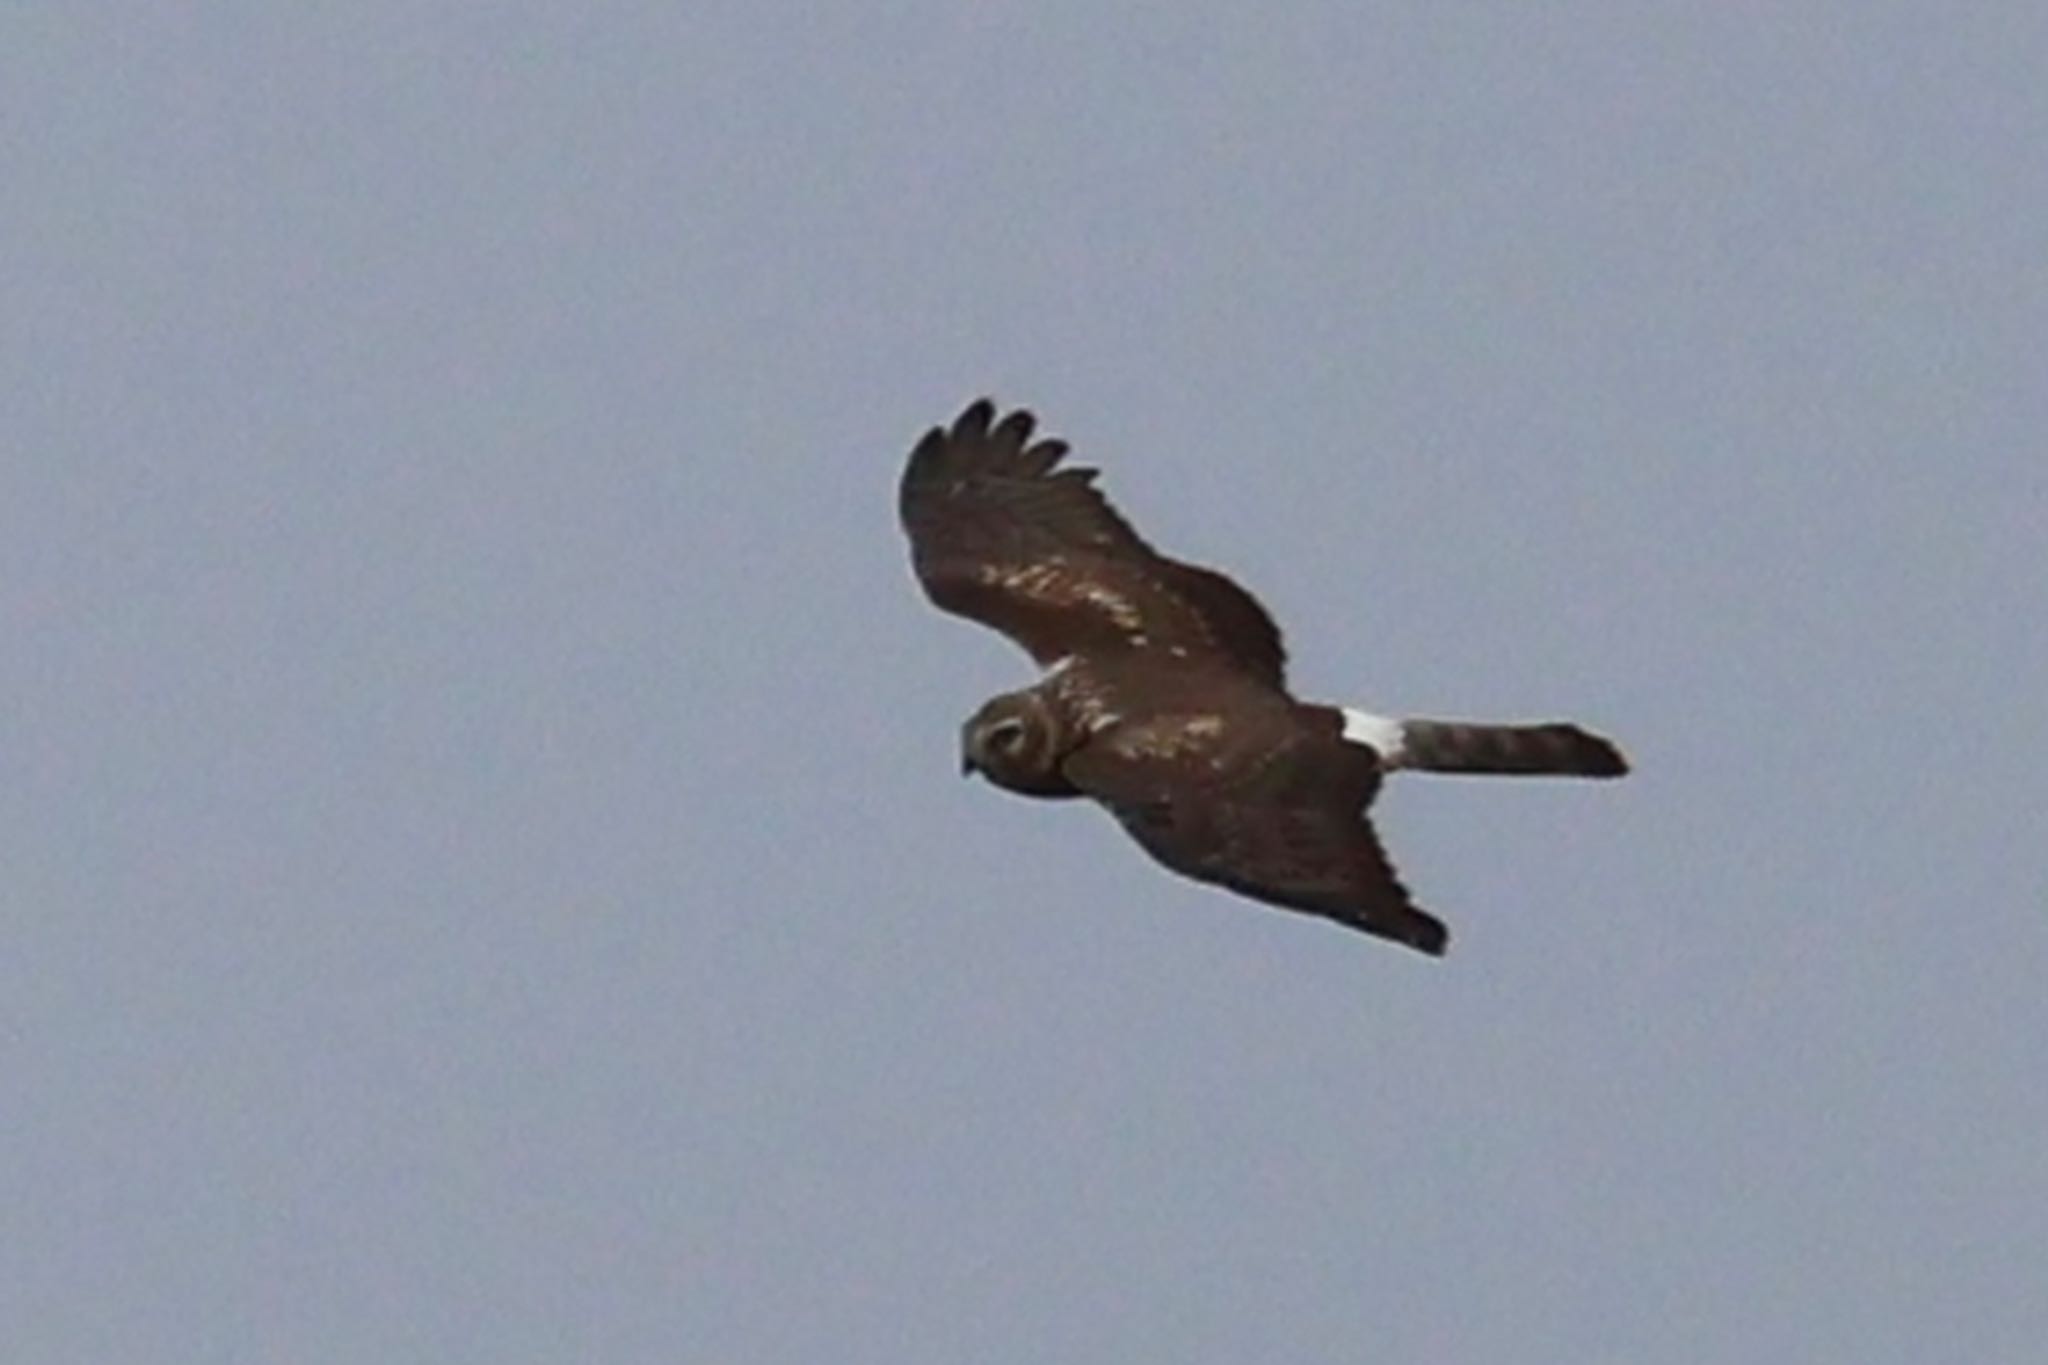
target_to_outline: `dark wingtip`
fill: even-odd
[[[995,443],[1003,448],[1012,458],[1023,453],[1036,423],[1035,415],[1027,409],[1019,408],[1007,414],[993,429],[992,436]]]
[[[964,408],[953,424],[952,433],[955,438],[978,438],[986,436],[994,419],[995,404],[992,398],[984,396],[972,401]]]
[[[1632,770],[1628,759],[1614,743],[1600,736],[1581,731],[1583,771],[1586,776],[1597,778],[1617,778],[1628,774]]]
[[[1068,452],[1067,442],[1048,438],[1033,439],[1039,425],[1034,411],[1021,406],[999,416],[1001,410],[991,396],[981,396],[968,403],[948,427],[933,428],[913,453],[913,462],[929,467],[943,461],[959,470],[971,468],[1014,477],[1044,477],[1056,467]]]
[[[1406,934],[1402,941],[1407,945],[1429,956],[1440,958],[1446,955],[1450,935],[1447,927],[1443,922],[1423,911],[1414,910],[1406,927]]]
[[[1055,468],[1068,451],[1069,447],[1065,441],[1056,439],[1043,439],[1031,445],[1022,452],[1017,465],[1019,472],[1036,477],[1045,475]]]

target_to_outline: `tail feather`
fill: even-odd
[[[1570,723],[1495,724],[1408,718],[1400,723],[1398,748],[1393,767],[1442,773],[1575,776],[1605,778],[1621,776],[1630,770],[1626,758],[1612,742]]]

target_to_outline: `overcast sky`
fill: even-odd
[[[2048,1330],[2048,16],[2029,4],[1107,5],[23,5],[0,16],[0,1074],[0,1323],[21,1362],[1619,1362],[2032,1360]],[[1443,962],[1169,877],[1091,807],[1022,801],[956,775],[957,722],[1031,671],[1006,641],[927,607],[908,576],[893,489],[908,444],[979,392],[1033,406],[1157,544],[1240,576],[1287,627],[1303,695],[1390,711],[1577,718],[1621,739],[1639,770],[1619,785],[1398,779],[1376,811],[1404,877],[1457,936]]]

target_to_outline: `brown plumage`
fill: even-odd
[[[1057,440],[1033,440],[1035,419],[1020,409],[1000,419],[985,398],[970,405],[949,428],[934,428],[913,448],[901,482],[900,509],[918,579],[936,606],[994,627],[1022,645],[1047,672],[1035,686],[989,700],[962,728],[962,767],[1020,794],[1050,798],[1088,796],[1106,807],[1156,860],[1176,871],[1284,908],[1315,914],[1438,956],[1446,949],[1447,929],[1411,901],[1363,815],[1386,773],[1399,769],[1460,773],[1619,776],[1628,766],[1612,743],[1570,724],[1509,725],[1384,717],[1296,701],[1287,689],[1281,633],[1255,599],[1220,573],[1165,557],[1145,543],[1093,485],[1096,470],[1060,467],[1068,447]]]

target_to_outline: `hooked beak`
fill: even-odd
[[[979,766],[971,753],[963,751],[960,762],[960,771],[963,779],[972,776],[979,771]]]

